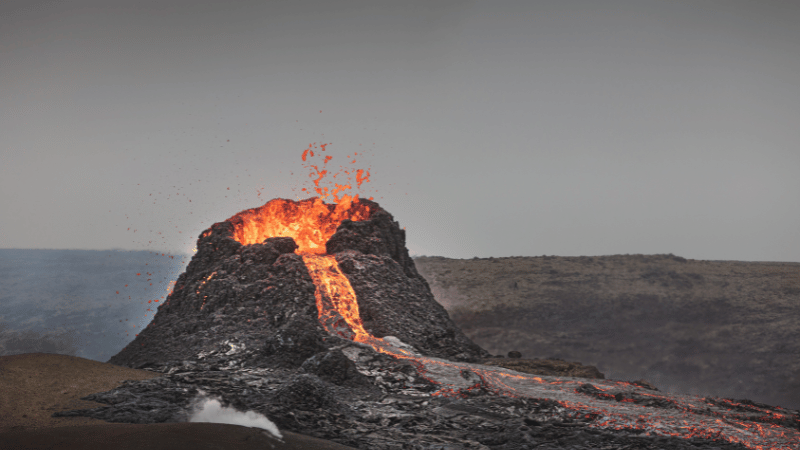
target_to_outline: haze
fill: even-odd
[[[311,144],[327,143],[334,167],[358,153],[354,167],[370,169],[371,177],[356,194],[373,197],[405,227],[411,254],[457,258],[548,255],[673,254],[697,260],[800,261],[800,27],[800,3],[772,1],[540,1],[488,2],[118,1],[24,1],[4,1],[0,8],[0,213],[5,248],[124,249],[190,253],[199,234],[211,224],[277,197],[300,199],[313,184],[299,156]]]

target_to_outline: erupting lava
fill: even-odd
[[[233,225],[233,238],[243,245],[258,244],[271,237],[293,237],[316,288],[315,295],[319,322],[329,333],[371,346],[377,351],[413,362],[422,376],[442,387],[431,395],[464,396],[475,390],[488,390],[504,396],[553,399],[566,409],[585,419],[592,420],[591,427],[637,430],[656,435],[669,435],[687,438],[694,436],[740,442],[753,449],[791,448],[774,442],[796,442],[800,434],[783,426],[785,415],[771,411],[765,411],[759,420],[763,425],[721,415],[719,405],[708,399],[673,394],[662,396],[627,382],[607,380],[587,380],[525,375],[494,367],[455,362],[421,355],[403,346],[399,341],[374,337],[365,329],[360,316],[356,295],[347,277],[342,273],[334,256],[326,254],[326,244],[344,220],[361,221],[370,220],[371,208],[356,197],[336,195],[350,186],[337,184],[335,189],[319,188],[319,181],[328,173],[313,166],[317,193],[327,198],[332,196],[335,204],[327,204],[317,197],[296,202],[277,198],[258,208],[243,211],[227,220]],[[369,180],[360,171],[357,175],[359,183]],[[309,148],[303,155],[303,160],[315,154]]]
[[[295,407],[303,410],[304,424],[295,416],[293,421],[303,427],[329,422],[329,429],[354,431],[368,422],[362,437],[367,443],[386,439],[374,427],[399,428],[399,439],[431,429],[418,426],[417,417],[440,419],[443,409],[470,416],[437,425],[438,433],[448,433],[487,420],[516,422],[503,435],[517,440],[549,438],[552,428],[575,427],[577,434],[586,435],[589,428],[611,430],[597,442],[619,435],[671,436],[683,440],[696,437],[718,441],[739,442],[754,450],[791,450],[800,442],[800,413],[782,408],[745,401],[665,393],[625,381],[534,375],[477,363],[489,354],[463,335],[437,302],[407,252],[404,230],[378,203],[342,192],[369,180],[369,172],[351,170],[355,182],[341,178],[332,189],[320,185],[331,157],[326,155],[322,164],[310,165],[315,197],[299,201],[275,199],[257,208],[245,210],[203,231],[197,242],[198,251],[149,326],[109,362],[139,368],[161,363],[159,371],[175,375],[176,386],[195,376],[183,371],[197,360],[207,360],[199,370],[230,371],[230,383],[209,376],[206,382],[227,393],[240,384],[234,373],[266,378],[251,385],[258,405],[278,394],[298,397],[280,407],[281,414]],[[377,393],[426,398],[410,408],[372,399],[350,410],[351,415],[329,415],[320,404],[306,410],[306,388],[328,392],[323,377],[330,373],[350,377],[350,369],[340,369],[347,358],[364,377],[347,378]],[[479,425],[480,430],[452,432],[461,436],[487,436],[504,427]],[[337,395],[350,402],[362,396],[363,390],[336,389]],[[499,414],[469,405],[473,401],[510,412]],[[283,367],[279,372],[251,370],[262,365]],[[316,156],[311,145],[302,160]],[[230,395],[253,397],[248,389]],[[135,417],[150,417],[149,406]],[[116,413],[103,409],[103,417],[116,417]],[[376,358],[374,350],[394,357]],[[522,423],[538,428],[516,429]],[[269,377],[289,377],[285,383]],[[282,385],[276,392],[270,379]],[[327,339],[326,334],[351,340]],[[320,375],[317,380],[300,372]],[[683,448],[681,443],[665,448]],[[163,394],[161,384],[153,388]]]
[[[298,246],[299,254],[325,254],[325,244],[334,233],[341,222],[346,219],[356,221],[369,219],[369,207],[358,202],[358,198],[345,195],[334,205],[325,203],[318,197],[297,202],[283,199],[273,199],[261,207],[243,211],[227,220],[235,225],[234,238],[243,245],[261,243],[265,238],[282,236],[292,237]]]
[[[233,238],[244,246],[259,243],[270,237],[292,237],[298,246],[297,252],[302,256],[316,287],[315,294],[319,321],[328,332],[359,342],[368,343],[376,341],[364,328],[359,314],[356,296],[347,278],[342,274],[334,257],[326,254],[325,244],[344,220],[360,221],[370,218],[370,207],[359,202],[358,195],[338,194],[353,187],[349,184],[335,184],[333,190],[319,184],[328,173],[327,169],[320,170],[317,165],[309,164],[310,176],[314,178],[315,190],[320,196],[296,202],[283,199],[274,199],[260,207],[243,211],[228,219],[234,226]],[[369,172],[358,169],[356,173],[357,186],[369,181]],[[302,154],[302,160],[315,156],[312,143]],[[326,204],[321,198],[332,198],[335,204]],[[332,156],[325,156],[323,167],[331,160]],[[321,151],[325,151],[326,144],[321,144]],[[344,170],[345,174],[350,175],[350,171]]]
[[[360,318],[355,294],[346,277],[342,274],[334,257],[326,254],[325,244],[344,219],[356,221],[368,219],[370,213],[368,205],[359,203],[358,198],[345,195],[335,204],[327,204],[317,197],[298,202],[282,199],[274,199],[261,207],[243,211],[228,220],[234,225],[233,238],[244,245],[259,243],[270,237],[292,237],[298,246],[298,253],[302,256],[316,287],[315,295],[320,322],[327,331],[360,342],[367,342],[371,336],[365,331]]]
[[[325,254],[325,244],[344,220],[360,221],[368,219],[370,214],[369,206],[358,202],[358,198],[345,195],[334,204],[327,204],[317,197],[296,202],[283,199],[274,199],[261,207],[243,211],[227,220],[234,225],[233,238],[244,245],[259,243],[270,237],[292,237],[298,246],[297,252],[302,256],[316,287],[315,295],[319,321],[329,333],[370,345],[378,351],[402,356],[411,353],[403,349],[397,349],[378,338],[371,336],[364,328],[360,317],[356,296],[348,280],[342,273],[334,256]]]
[[[315,295],[320,322],[327,331],[358,342],[366,342],[370,336],[364,328],[360,317],[355,294],[347,278],[342,274],[334,257],[327,255],[303,255],[303,260],[308,268],[316,288]]]

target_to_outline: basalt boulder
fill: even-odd
[[[319,353],[305,360],[302,364],[301,369],[307,373],[315,375],[321,379],[338,385],[342,385],[351,382],[355,382],[362,381],[363,375],[359,373],[354,362],[347,357],[340,349],[334,349],[333,350]]]

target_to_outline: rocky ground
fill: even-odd
[[[578,362],[569,362],[559,359],[525,359],[512,357],[508,358],[493,357],[480,361],[485,365],[502,367],[523,373],[551,376],[560,376],[586,378],[595,378],[602,379],[606,377],[594,366],[586,366]]]
[[[242,411],[251,410],[265,415],[283,429],[364,449],[714,449],[746,449],[742,444],[696,438],[684,439],[668,436],[647,436],[636,430],[606,430],[591,426],[597,419],[562,407],[556,400],[515,398],[478,389],[459,396],[433,396],[439,387],[420,377],[414,365],[373,351],[365,346],[343,342],[307,360],[298,367],[287,364],[276,365],[235,343],[230,342],[218,349],[184,361],[177,365],[165,365],[148,369],[165,375],[150,380],[130,381],[111,391],[90,395],[86,399],[110,405],[96,409],[61,412],[58,416],[86,416],[113,422],[136,423],[184,422],[202,396],[211,396]],[[585,384],[583,390],[593,396],[592,384]],[[344,355],[355,352],[361,355],[354,361]]]
[[[466,335],[494,355],[517,349],[526,358],[559,358],[595,366],[610,379],[645,379],[664,390],[703,395],[729,396],[800,409],[800,263],[780,263],[691,260],[672,255],[619,255],[594,257],[560,257],[554,256],[491,258],[457,260],[438,257],[415,258],[416,269],[426,278],[435,296]]]

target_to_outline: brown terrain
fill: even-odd
[[[617,255],[594,257],[558,257],[554,256],[459,259],[439,257],[415,257],[417,270],[427,279],[435,296],[467,336],[490,353],[502,355],[512,350],[521,352],[524,359],[553,358],[594,366],[609,379],[632,380],[643,378],[664,391],[748,399],[800,410],[800,263],[716,261],[691,260],[671,255]]]
[[[265,431],[257,428],[226,424],[204,423],[121,424],[83,417],[51,417],[55,411],[102,407],[104,404],[79,399],[93,393],[108,391],[121,385],[123,380],[143,380],[162,376],[158,373],[133,369],[67,355],[35,353],[0,357],[0,448],[18,450],[139,450],[171,450],[185,448],[197,450],[210,450],[228,448],[247,450],[265,449],[282,450],[316,449],[327,450],[346,450],[352,448],[331,442],[281,430],[283,441],[278,440]]]

